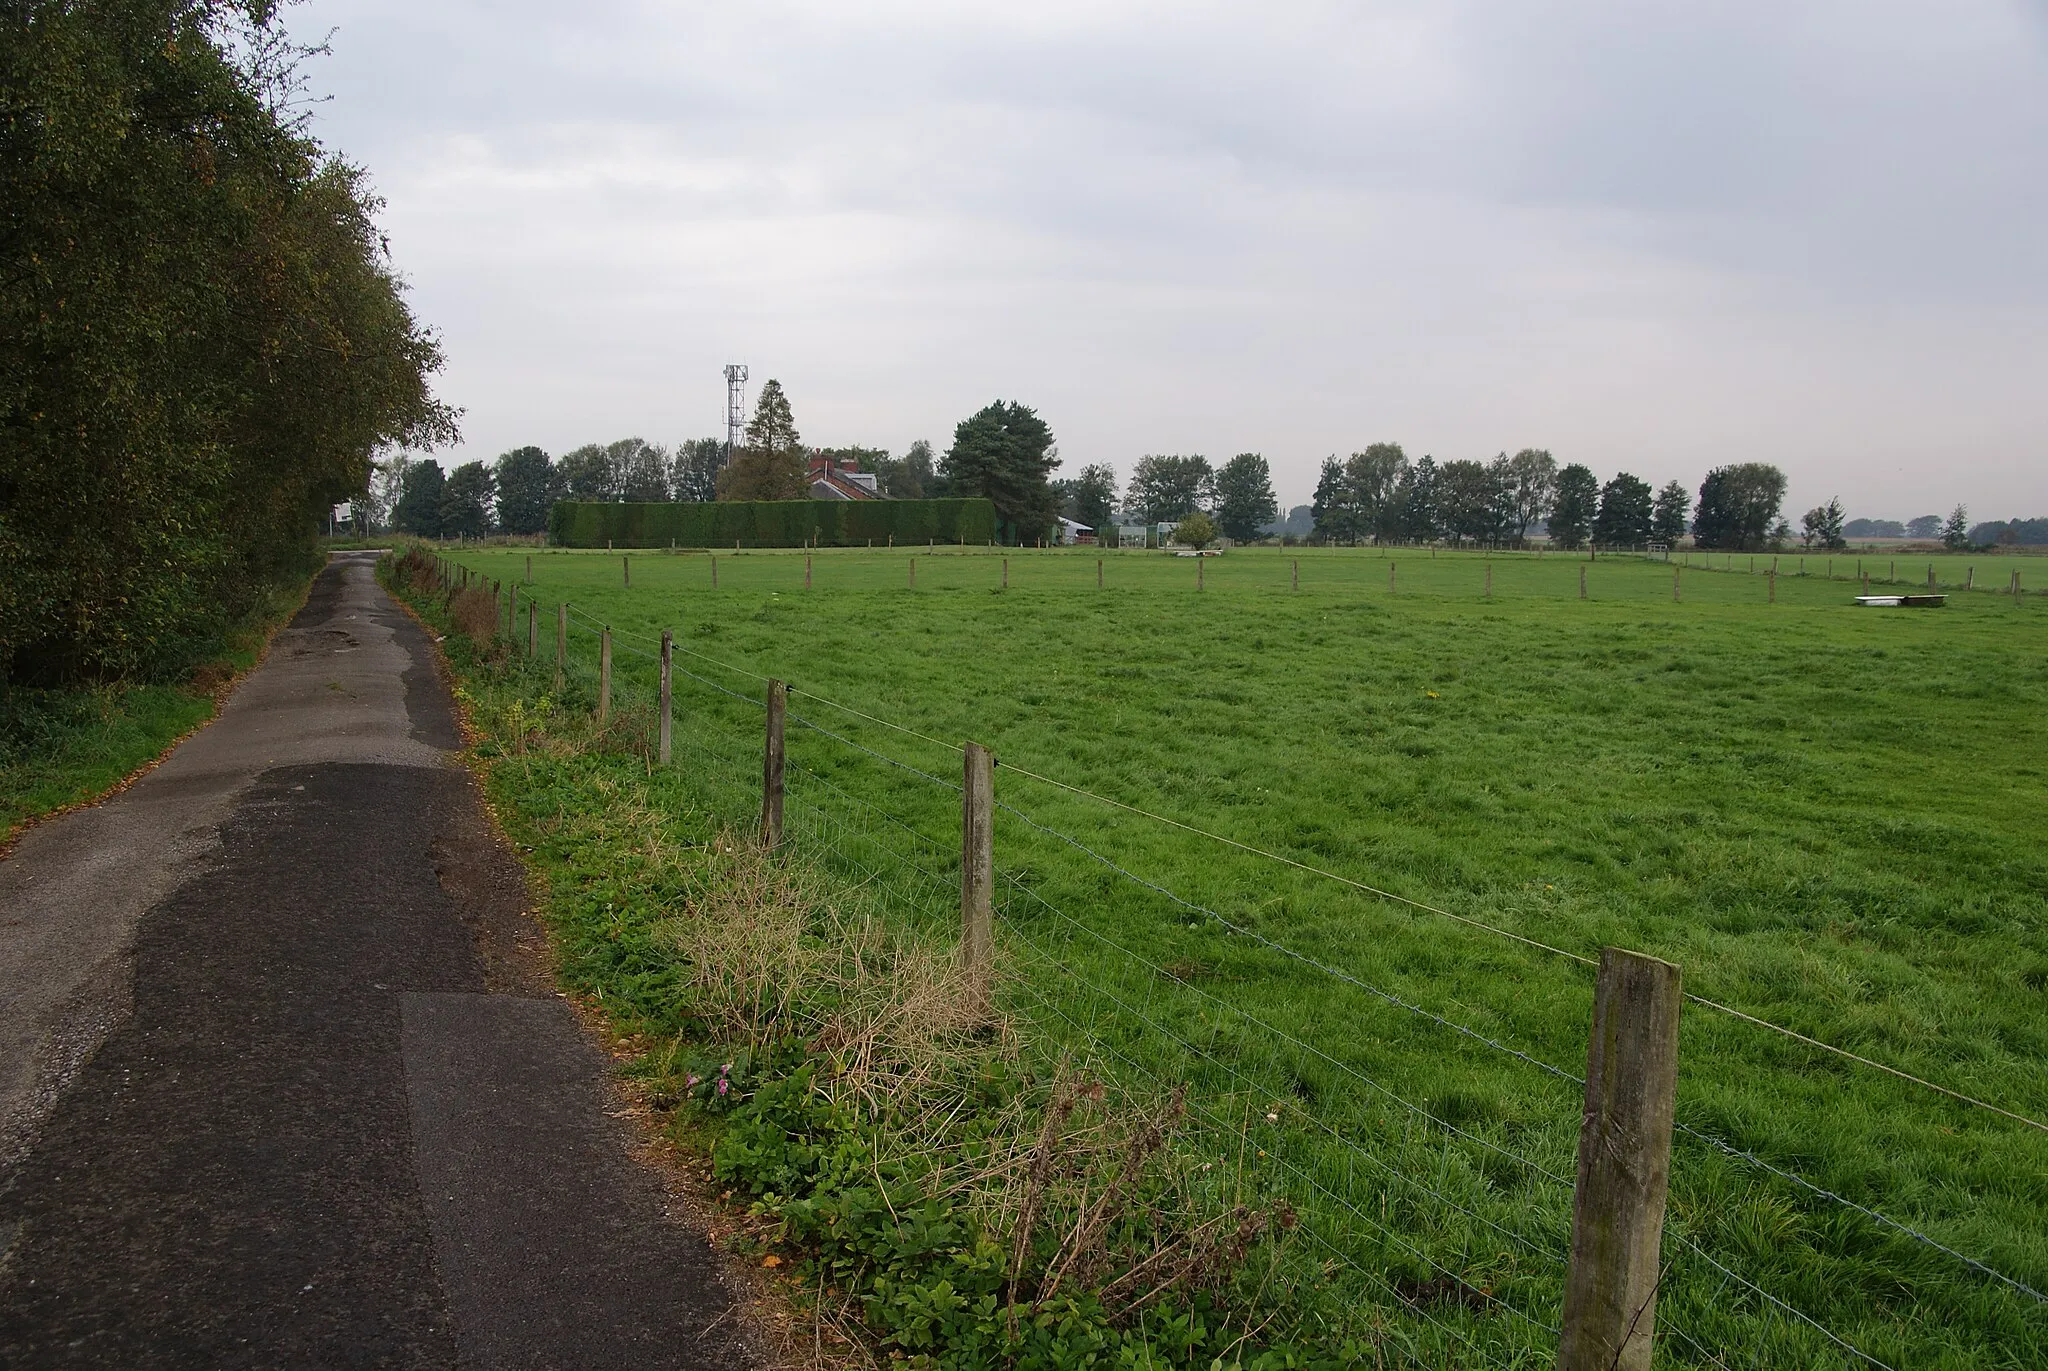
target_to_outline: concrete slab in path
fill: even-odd
[[[483,824],[468,777],[443,759],[455,736],[426,643],[353,558],[328,569],[309,604],[219,720],[123,797],[37,830],[0,867],[0,897],[18,925],[0,943],[0,1099],[13,1151],[0,1165],[0,1366],[725,1367],[749,1360],[704,1238],[667,1214],[659,1180],[632,1161],[608,1103],[605,1063],[541,981],[515,973],[536,935],[519,906],[519,873]]]

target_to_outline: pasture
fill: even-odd
[[[1665,1365],[2023,1367],[2047,1360],[2048,1135],[2024,1120],[2048,1120],[2048,612],[2000,591],[2031,558],[1898,558],[1898,581],[1959,587],[1940,611],[1856,608],[1860,570],[1884,588],[1891,558],[1792,556],[1664,561],[1362,549],[1242,549],[1199,562],[1155,553],[937,548],[719,553],[671,553],[603,553],[474,549],[454,560],[521,591],[516,642],[538,604],[540,660],[501,689],[550,697],[555,605],[573,606],[566,709],[591,705],[598,624],[613,630],[618,705],[645,726],[661,630],[677,633],[676,760],[659,784],[683,830],[744,821],[758,798],[763,678],[790,682],[789,823],[798,847],[938,934],[956,917],[961,740],[994,749],[1006,1006],[1035,1040],[1146,1090],[1189,1084],[1190,1147],[1213,1150],[1219,1193],[1285,1194],[1302,1212],[1301,1253],[1376,1325],[1409,1325],[1431,1364],[1545,1364],[1554,1351],[1593,980],[1582,960],[1616,944],[1679,962],[1691,994],[1973,1098],[1976,1105],[1695,1001],[1685,1009],[1659,1354]]]

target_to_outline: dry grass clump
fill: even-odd
[[[496,642],[500,623],[500,599],[488,590],[473,587],[456,593],[449,603],[449,617],[455,630],[470,638],[481,649],[488,649]]]
[[[949,1080],[964,1060],[1003,1037],[1002,1025],[972,1011],[967,979],[952,950],[933,946],[886,924],[856,896],[834,891],[824,877],[799,859],[763,850],[754,840],[725,831],[712,841],[710,862],[697,868],[686,881],[682,912],[671,924],[672,941],[685,960],[693,1010],[719,1038],[760,1046],[791,1034],[801,1036],[830,1063],[826,1077],[833,1096],[871,1118]]]

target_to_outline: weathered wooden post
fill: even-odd
[[[1103,559],[1098,558],[1097,563],[1097,586],[1100,591],[1103,587]]]
[[[1775,603],[1775,571],[1769,573],[1767,580],[1768,586],[1768,603]]]
[[[530,660],[538,656],[538,631],[537,602],[529,596],[528,612],[527,656]]]
[[[1862,591],[1865,596],[1869,596],[1869,573],[1865,571],[1861,573]]]
[[[913,555],[909,560],[909,577],[908,582],[909,588],[914,590],[915,586],[915,559]]]
[[[993,957],[992,866],[993,756],[986,747],[970,741],[964,747],[961,871],[961,958],[971,1013],[977,1018],[986,1017],[992,1006]]]
[[[1396,563],[1390,560],[1389,569],[1389,592],[1391,596],[1396,591]]]
[[[665,629],[661,635],[658,740],[658,760],[661,765],[667,766],[671,759],[672,662],[673,632]]]
[[[1665,961],[1611,947],[1603,949],[1597,981],[1576,1177],[1573,1223],[1558,1371],[1649,1371],[1674,1118],[1681,987],[1679,967]]]
[[[1485,564],[1484,581],[1484,593],[1486,598],[1490,599],[1492,591],[1492,570],[1490,560]]]
[[[786,685],[781,681],[772,679],[768,683],[761,822],[761,842],[770,850],[780,846],[783,834],[784,802],[784,722],[786,711]]]
[[[612,646],[611,630],[606,626],[600,632],[600,675],[598,712],[597,716],[599,727],[604,729],[608,724],[611,700]]]
[[[630,589],[630,556],[622,556],[622,587]]]
[[[1682,568],[1674,568],[1673,595],[1674,603],[1680,602],[1681,596],[1680,587]],[[1772,574],[1775,575],[1775,569]]]
[[[1002,573],[1001,580],[1002,588],[1007,590],[1009,583],[1007,556],[1002,559]]]
[[[1936,588],[1936,577],[1934,565],[1930,562],[1928,567],[1927,582],[1927,588],[1931,591]]]
[[[710,554],[710,561],[711,586],[714,590],[718,588],[718,566],[716,554]]]
[[[1965,590],[1974,590],[1974,567],[1973,565],[1966,568],[1966,577]]]
[[[805,565],[805,569],[804,588],[808,591],[812,585],[812,558],[807,554]]]
[[[1584,563],[1579,568],[1579,599],[1584,600],[1588,599],[1587,584],[1587,569]]]
[[[1298,559],[1291,560],[1291,589],[1298,591],[1299,587],[1299,566]]]
[[[531,584],[532,580],[532,557],[529,553],[525,558],[526,572],[525,579],[526,583]]]
[[[1198,551],[1196,556],[1197,564],[1197,586],[1198,592],[1204,588],[1204,566],[1205,560]]]
[[[568,608],[565,602],[558,605],[556,636],[554,692],[558,696],[562,693],[566,667]]]

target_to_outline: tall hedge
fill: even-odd
[[[553,506],[550,521],[550,541],[565,547],[722,547],[736,543],[748,547],[797,547],[815,539],[820,546],[885,546],[892,537],[898,545],[913,546],[930,542],[987,544],[996,534],[995,506],[985,498],[960,499],[845,501],[832,500],[682,503],[562,501]]]

